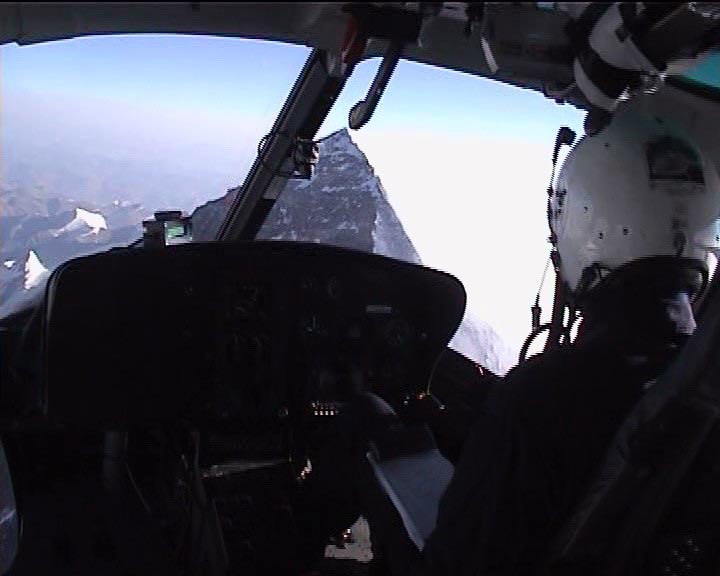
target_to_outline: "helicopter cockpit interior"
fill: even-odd
[[[383,256],[318,243],[257,240],[258,232],[290,179],[312,179],[318,153],[316,135],[358,63],[373,57],[382,59],[364,98],[348,111],[348,128],[360,131],[372,118],[401,58],[529,89],[587,112],[586,134],[600,132],[620,106],[633,106],[638,94],[654,94],[664,112],[702,120],[698,129],[711,141],[720,121],[717,48],[720,44],[720,6],[713,3],[639,4],[631,19],[612,3],[371,2],[367,3],[20,3],[0,5],[0,43],[26,45],[91,35],[162,33],[228,36],[300,44],[312,50],[212,242],[183,242],[193,223],[179,213],[157,213],[136,243],[67,261],[53,270],[40,299],[0,321],[0,574],[72,574],[298,574],[304,552],[303,516],[331,503],[306,498],[302,489],[350,396],[366,390],[381,396],[405,420],[416,421],[430,408],[446,413],[448,429],[433,429],[435,445],[409,448],[422,464],[443,468],[427,493],[441,491],[453,469],[437,463],[457,460],[471,416],[446,410],[458,396],[473,396],[479,404],[501,378],[447,347],[466,312],[466,289],[452,274]],[[717,340],[720,297],[714,279],[698,308],[702,330],[665,380],[668,390],[687,379],[702,382],[689,390],[715,400],[713,345]],[[403,557],[417,551],[437,512],[437,503],[426,509],[399,493],[392,468],[370,458],[383,504],[395,510]],[[547,350],[570,344],[569,307],[558,282],[551,321],[545,326],[533,317],[533,337],[547,331]],[[582,525],[596,535],[604,505],[630,484],[623,475]],[[559,132],[551,164],[557,163],[559,149],[577,137],[567,128]],[[685,73],[707,60],[715,65],[710,79]],[[619,41],[600,43],[608,26]],[[654,416],[667,398],[657,390]],[[401,560],[387,568],[387,574],[401,573]],[[607,574],[623,574],[618,559]]]

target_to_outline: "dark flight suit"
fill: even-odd
[[[617,430],[644,391],[667,366],[696,327],[686,285],[694,285],[688,275],[665,272],[663,285],[651,284],[643,274],[632,276],[625,282],[612,283],[587,304],[586,321],[574,345],[534,357],[511,371],[495,390],[465,444],[451,483],[440,502],[437,526],[423,550],[423,572],[434,575],[521,574],[537,573],[542,567],[550,543],[591,482]]]
[[[646,277],[638,275],[627,284],[610,284],[587,305],[582,331],[572,346],[537,356],[512,370],[495,388],[467,439],[451,481],[440,502],[437,524],[418,560],[417,572],[428,575],[529,574],[538,572],[546,556],[548,545],[590,482],[619,426],[647,387],[663,371],[695,327],[684,274],[653,288]],[[367,429],[366,422],[388,420],[389,427],[397,426],[388,415],[389,407],[379,399],[374,403],[366,398],[358,404],[353,420],[363,440],[384,434],[382,425]],[[364,510],[371,524],[384,521],[377,511]]]
[[[613,341],[598,341],[566,350],[560,350],[532,359],[513,371],[497,389],[467,440],[450,484],[441,501],[437,526],[425,547],[424,562],[428,574],[529,574],[538,569],[549,544],[603,459],[612,437],[643,392],[644,386],[663,369],[658,363],[649,364],[627,355]]]

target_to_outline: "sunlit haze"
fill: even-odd
[[[29,186],[65,197],[108,201],[130,199],[142,202],[149,215],[156,209],[178,207],[189,210],[241,183],[254,158],[258,142],[271,125],[310,51],[305,47],[223,38],[150,35],[85,38],[23,47],[12,45],[2,47],[2,183],[11,186]],[[370,124],[351,134],[379,175],[390,200],[424,263],[456,275],[466,285],[469,311],[491,325],[514,349],[519,349],[529,330],[530,310],[549,253],[545,192],[550,174],[550,156],[557,128],[564,124],[581,133],[582,113],[569,105],[558,105],[538,94],[496,82],[406,61],[400,64]],[[377,67],[377,59],[359,65],[318,135],[323,136],[346,126],[349,108],[364,96]]]

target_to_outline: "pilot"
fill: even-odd
[[[550,226],[559,257],[559,278],[571,295],[571,307],[581,311],[582,323],[574,344],[536,356],[512,370],[498,386],[466,442],[452,480],[441,501],[436,528],[423,550],[423,562],[429,574],[528,574],[541,568],[554,538],[595,476],[613,437],[636,402],[667,366],[696,327],[692,306],[708,284],[709,268],[720,245],[720,181],[715,158],[688,132],[638,108],[621,111],[604,130],[577,143],[564,163],[549,207]]]
[[[541,568],[554,539],[592,480],[613,437],[632,407],[670,363],[696,326],[692,307],[707,285],[712,256],[720,245],[720,182],[715,161],[692,134],[640,109],[620,110],[602,131],[582,139],[569,154],[560,173],[548,214],[559,259],[559,277],[571,295],[571,305],[582,314],[582,322],[574,343],[536,356],[513,369],[493,391],[468,436],[450,482],[439,502],[437,523],[417,560],[419,573],[438,575],[528,574]],[[355,443],[385,437],[386,444],[401,424],[392,409],[375,395],[358,393],[347,414],[355,429]],[[382,511],[365,509],[371,528],[383,522]],[[355,487],[362,501],[363,486]]]

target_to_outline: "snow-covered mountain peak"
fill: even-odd
[[[75,208],[75,217],[67,224],[61,228],[53,232],[53,236],[59,236],[66,233],[83,230],[84,229],[90,229],[83,235],[95,235],[99,234],[100,230],[107,230],[108,228],[105,218],[102,214],[93,212],[80,208]]]
[[[316,242],[366,251],[414,263],[421,264],[421,259],[393,208],[379,178],[365,155],[355,143],[346,128],[331,134],[319,141],[320,157],[313,177],[309,180],[290,180],[266,220],[257,238],[264,239]],[[517,356],[487,323],[466,314],[451,344],[452,348],[495,373],[503,374],[515,364]],[[213,239],[238,189],[231,189],[226,196],[199,207],[193,214],[193,237],[200,241]]]
[[[126,245],[140,237],[142,233],[141,223],[145,212],[140,205],[118,198],[118,204],[94,205],[86,201],[78,202],[67,198],[35,194],[25,189],[2,189],[0,196],[0,230],[2,234],[0,245],[1,262],[0,273],[0,318],[34,303],[35,299],[42,296],[44,283],[50,274],[42,273],[43,268],[51,271],[71,258],[85,255],[115,246]]]
[[[320,154],[347,154],[358,159],[365,160],[364,155],[352,139],[348,130],[344,128],[330,134],[319,141]]]
[[[31,249],[28,253],[25,263],[25,268],[24,286],[25,290],[29,290],[40,285],[48,273],[48,269],[44,266],[34,251]]]
[[[353,140],[347,129],[343,128],[319,140],[319,147],[320,161],[325,166],[331,166],[335,174],[340,175],[351,167],[353,164],[360,163],[367,167],[371,180],[376,180],[373,169],[365,155]],[[319,164],[317,168],[322,168]]]

